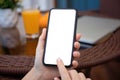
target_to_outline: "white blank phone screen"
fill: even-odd
[[[76,10],[70,9],[53,9],[52,11],[51,9],[50,15],[48,29],[46,44],[44,59],[44,62],[45,64],[56,65],[56,61],[59,57],[60,58],[63,60],[64,65],[68,66],[72,63],[71,62],[72,55],[73,47],[74,42],[73,44],[74,36],[75,26]]]

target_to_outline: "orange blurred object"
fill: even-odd
[[[38,10],[24,10],[22,13],[23,20],[26,33],[27,34],[31,35],[32,34],[39,34],[39,22],[41,15],[40,11]]]
[[[49,12],[45,13],[41,18],[40,17],[39,24],[41,28],[46,28],[48,24],[48,22]]]

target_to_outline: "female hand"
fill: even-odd
[[[60,76],[58,71],[57,67],[53,66],[55,67],[51,66],[52,67],[48,66],[50,67],[46,66],[44,66],[42,62],[44,47],[45,40],[46,34],[46,29],[43,29],[41,36],[40,36],[36,50],[35,63],[33,67],[25,76],[22,80],[54,80],[52,79],[56,76]],[[73,54],[74,60],[72,62],[72,68],[76,68],[78,66],[78,62],[76,61],[78,57],[79,58],[80,57],[80,53],[77,51],[74,51]],[[74,46],[76,49],[77,50],[81,47],[80,46],[79,42],[77,42],[80,38],[80,37],[79,33],[76,37],[76,43],[75,41]]]
[[[57,61],[57,65],[61,78],[61,80],[91,80],[90,78],[86,78],[84,74],[83,73],[79,73],[75,70],[74,69],[72,70],[67,70],[64,65],[61,59],[58,59]],[[55,77],[54,80],[60,80],[58,77]]]
[[[39,39],[36,51],[36,54],[34,67],[36,70],[38,72],[42,75],[41,80],[52,80],[55,76],[59,76],[59,73],[57,67],[52,67],[54,66],[49,67],[51,66],[48,67],[43,65],[42,60],[44,48],[45,39],[46,35],[46,29],[43,29],[42,33]],[[75,68],[78,66],[78,61],[76,61],[78,57],[79,59],[80,55],[79,51],[77,51],[80,47],[80,45],[78,41],[80,38],[80,34],[77,34],[76,37],[76,42],[74,44],[75,49],[76,47],[76,51],[73,52],[74,61],[73,59],[72,63],[72,67]],[[47,78],[46,76],[47,74]]]

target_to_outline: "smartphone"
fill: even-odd
[[[47,31],[45,45],[43,59],[43,64],[46,65],[55,65],[57,64],[56,61],[58,58],[62,59],[63,62],[65,66],[71,66],[72,58],[72,56],[74,48],[74,44],[76,32],[76,24],[77,11],[74,9],[51,9],[49,14],[49,18]]]

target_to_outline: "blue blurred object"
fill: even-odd
[[[68,6],[68,2],[67,1],[69,0],[56,0],[56,7],[59,8],[67,8]]]
[[[90,10],[99,10],[100,6],[100,0],[87,0],[87,9]]]
[[[98,10],[100,5],[100,0],[69,0],[69,5],[68,3],[69,7],[70,8],[74,8],[80,11],[93,10]]]
[[[70,8],[74,8],[78,10],[83,11],[87,9],[87,0],[70,0],[70,4],[69,2]]]

